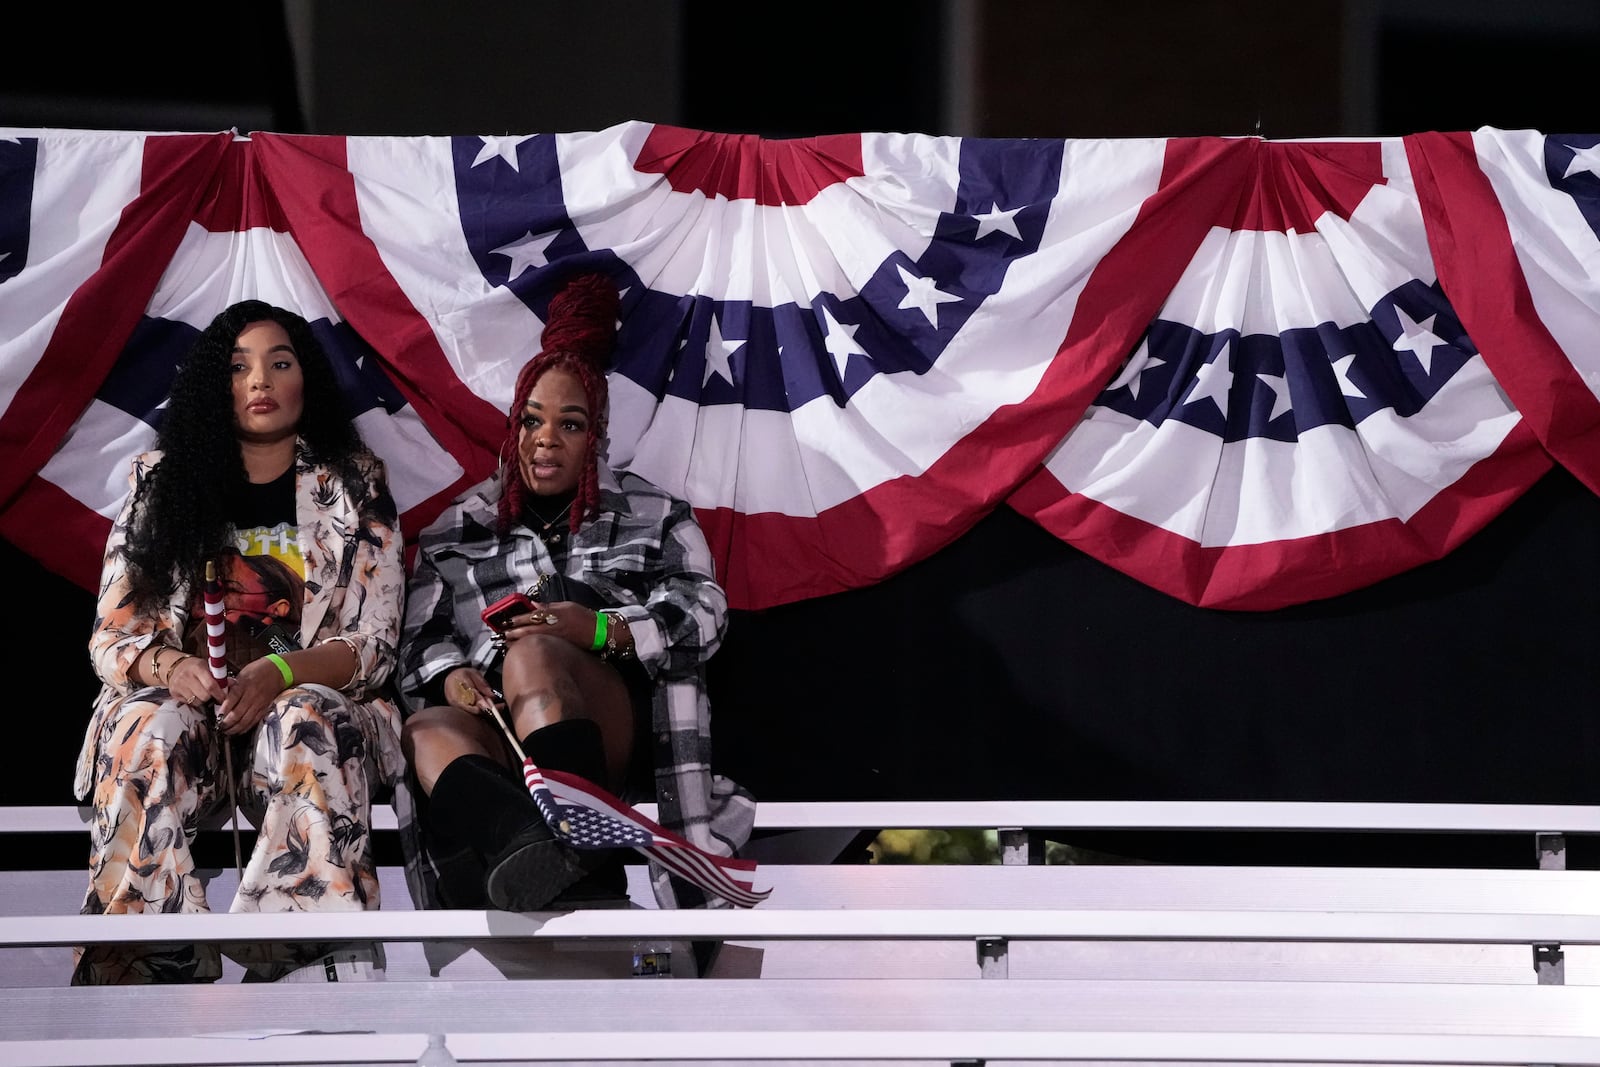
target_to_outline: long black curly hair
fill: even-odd
[[[248,483],[233,411],[231,364],[236,340],[250,323],[272,321],[284,328],[298,358],[304,380],[304,404],[297,431],[311,462],[328,466],[346,487],[357,488],[363,479],[360,460],[370,455],[342,397],[330,360],[302,316],[259,300],[246,300],[227,307],[202,331],[177,371],[157,439],[162,458],[141,483],[134,502],[126,550],[133,596],[141,606],[154,607],[167,602],[180,580],[192,590],[202,587],[205,563],[233,540],[232,517]]]

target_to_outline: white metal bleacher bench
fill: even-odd
[[[198,990],[7,990],[16,1014],[0,1034],[4,1062],[87,1063],[114,1050],[70,1019],[138,1017],[137,1028],[107,1031],[119,1063],[413,1062],[427,1032],[445,1033],[458,1061],[542,1062],[637,1058],[693,1060],[1179,1060],[1494,1063],[1600,1063],[1600,976],[1564,986],[1566,952],[1600,947],[1600,872],[1562,870],[1566,836],[1600,833],[1600,809],[1584,807],[1386,804],[986,802],[762,804],[757,828],[771,834],[905,827],[1000,829],[1006,863],[960,867],[773,862],[763,858],[757,881],[775,892],[755,910],[657,912],[637,885],[634,910],[536,914],[404,910],[405,904],[353,915],[179,915],[127,918],[0,912],[0,947],[61,946],[89,941],[371,939],[396,944],[554,948],[697,939],[729,944],[710,977],[691,984],[544,978],[535,1001],[568,1005],[559,1016],[530,1016],[524,983],[439,981],[433,964],[419,982],[396,980],[358,988],[215,985]],[[1527,835],[1531,870],[1028,864],[1030,831],[1043,828],[1356,831]],[[296,1019],[298,1028],[365,1031],[356,1035],[281,1035],[264,1045],[195,1028],[219,1011],[236,1020]],[[69,808],[6,810],[0,828],[5,834],[81,830],[84,814]],[[965,952],[965,969],[911,949]],[[195,1012],[173,1011],[174,997],[194,999]],[[1038,950],[1071,947],[1066,963]],[[392,813],[380,812],[376,828],[393,828]]]

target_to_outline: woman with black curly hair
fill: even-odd
[[[210,910],[188,848],[195,828],[236,793],[259,832],[232,904],[233,911],[359,910],[379,907],[378,882],[368,829],[372,794],[402,773],[398,710],[379,695],[394,665],[404,584],[401,535],[382,464],[365,446],[341,398],[331,364],[301,315],[249,299],[228,307],[202,332],[177,372],[154,450],[134,460],[129,495],[108,539],[90,653],[102,686],[80,756],[74,789],[95,808],[85,913],[194,912]],[[79,950],[74,984],[214,980],[222,970],[216,946],[169,947],[98,945]],[[230,628],[228,685],[214,678],[199,629],[206,565],[237,556],[264,557],[293,572],[301,599],[264,609],[249,567],[221,568]],[[239,955],[261,977],[278,977],[296,961]],[[238,776],[231,791],[224,770],[231,765]]]

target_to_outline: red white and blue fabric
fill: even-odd
[[[754,907],[769,896],[772,890],[754,890],[755,861],[714,855],[666,829],[620,799],[581,776],[537,767],[531,760],[523,758],[524,781],[552,833],[573,848],[584,850],[631,848],[680,877],[737,907]]]
[[[363,435],[388,465],[397,505],[415,521],[465,483],[445,441],[422,424],[384,373],[370,347],[344,322],[267,194],[251,144],[232,135],[156,135],[46,131],[8,138],[0,133],[0,253],[0,323],[0,445],[8,461],[0,475],[0,533],[55,571],[91,590],[98,579],[100,551],[126,489],[132,457],[152,447],[175,368],[199,331],[228,304],[252,296],[304,314],[327,350]]]
[[[775,142],[632,122],[590,133],[414,138],[124,134],[0,129],[0,534],[87,588],[131,456],[151,442],[174,360],[197,328],[231,299],[258,296],[302,310],[330,345],[369,439],[388,462],[405,530],[416,530],[493,465],[514,374],[534,348],[549,295],[574,270],[604,269],[624,286],[609,457],[694,505],[734,608],[761,608],[872,584],[951,543],[993,508],[1009,505],[1091,555],[1193,604],[1254,611],[1335,595],[1444,555],[1507,506],[1555,461],[1600,493],[1600,386],[1596,137],[1488,130],[1363,141],[1265,142],[1255,139],[1004,140],[875,133]]]

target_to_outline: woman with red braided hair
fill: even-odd
[[[710,739],[704,668],[725,633],[726,596],[715,580],[708,546],[689,506],[635,474],[611,471],[604,461],[608,407],[607,377],[620,302],[612,280],[588,273],[571,280],[551,299],[539,351],[518,374],[498,473],[467,492],[420,536],[402,636],[401,686],[411,710],[402,743],[426,802],[411,888],[421,900],[461,908],[490,906],[519,911],[625,903],[626,879],[619,850],[577,852],[553,837],[522,781],[512,748],[485,708],[500,703],[524,752],[538,767],[577,774],[630,801],[656,801],[660,823],[714,854],[731,855],[748,837],[755,804],[745,791],[709,771]],[[663,907],[705,904],[699,889],[653,869],[655,895]],[[528,599],[509,607],[497,628],[485,623],[485,609],[518,592]]]

